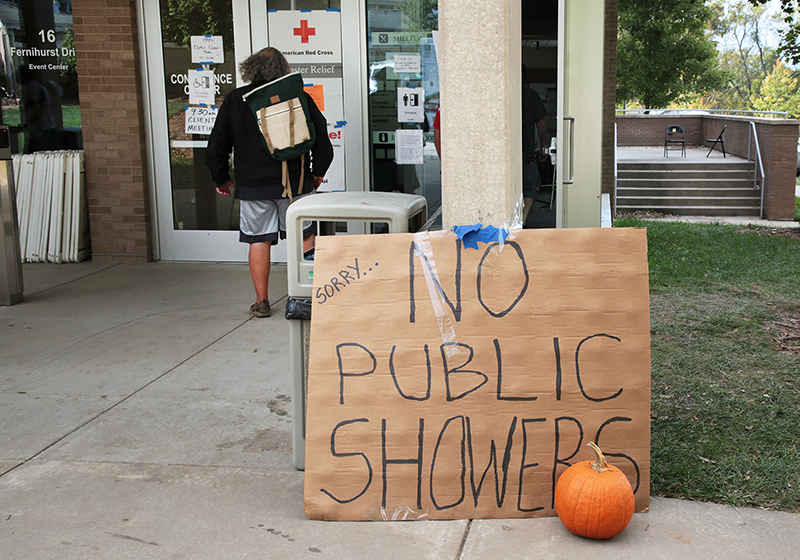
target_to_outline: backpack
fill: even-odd
[[[284,188],[282,196],[292,199],[292,194],[287,161],[299,157],[301,171],[297,194],[301,194],[304,180],[305,162],[305,155],[315,143],[316,136],[303,87],[303,81],[300,73],[294,72],[254,89],[242,97],[252,111],[262,135],[263,145],[274,159],[282,162],[282,184]]]

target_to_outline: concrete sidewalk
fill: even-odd
[[[25,301],[0,312],[0,560],[79,559],[291,559],[298,558],[371,559],[550,559],[570,557],[680,559],[743,558],[794,559],[800,549],[800,515],[653,498],[650,513],[636,514],[625,533],[608,541],[592,541],[572,536],[556,519],[351,523],[309,521],[303,513],[303,473],[294,470],[291,459],[290,374],[287,352],[288,330],[283,314],[286,292],[286,267],[274,266],[271,287],[274,317],[254,320],[247,313],[252,289],[246,265],[153,263],[137,265],[84,262],[79,264],[24,264]]]

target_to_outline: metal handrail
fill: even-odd
[[[614,154],[613,177],[613,190],[614,194],[613,201],[612,217],[616,215],[616,211],[618,191],[618,157],[617,153],[618,147],[618,127],[617,123],[614,123]]]
[[[701,116],[704,114],[713,115],[717,114],[724,115],[735,115],[752,116],[763,115],[769,117],[790,118],[788,112],[749,110],[734,110],[712,109],[616,109],[615,112],[618,115],[634,114],[660,116],[658,115],[664,115],[664,111],[671,111],[665,115],[678,116]]]
[[[754,122],[750,120],[749,125],[748,156],[748,162],[751,158],[751,145],[755,145],[755,159],[756,165],[754,171],[754,189],[758,189],[761,191],[760,196],[760,217],[763,217],[765,176],[761,154],[758,139],[756,126]],[[758,180],[760,170],[761,182],[760,186]]]

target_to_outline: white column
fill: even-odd
[[[443,228],[480,223],[497,227],[510,226],[521,199],[522,183],[521,136],[521,0],[439,0],[441,116],[442,150],[442,190]]]

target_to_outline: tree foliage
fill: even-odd
[[[782,19],[787,27],[780,32],[781,38],[781,43],[778,49],[781,56],[786,60],[790,61],[795,64],[800,64],[800,6],[797,0],[780,0],[781,7]],[[755,6],[767,4],[771,0],[747,0]]]
[[[403,27],[404,31],[415,32],[429,31],[438,29],[438,0],[404,0],[400,5],[400,9],[403,16]]]
[[[725,74],[716,67],[716,49],[708,31],[708,23],[712,14],[704,0],[619,0],[617,102],[637,101],[646,108],[664,107],[680,96],[718,88],[724,80]]]
[[[709,5],[712,11],[710,26],[712,37],[717,40],[719,52],[718,65],[726,74],[726,81],[718,90],[707,94],[706,98],[707,106],[719,109],[755,109],[751,100],[758,96],[762,83],[777,61],[777,50],[766,45],[765,37],[770,25],[766,8],[752,5],[746,0],[729,1],[725,2],[718,0]]]
[[[233,27],[230,0],[161,0],[161,13],[162,31],[164,42],[172,43],[178,46],[188,46],[191,36],[206,35],[206,34],[222,36],[224,45],[233,45]]]
[[[800,117],[800,97],[797,90],[798,80],[780,59],[764,80],[759,95],[752,98],[753,107],[757,110],[787,112],[790,117],[796,118]]]

